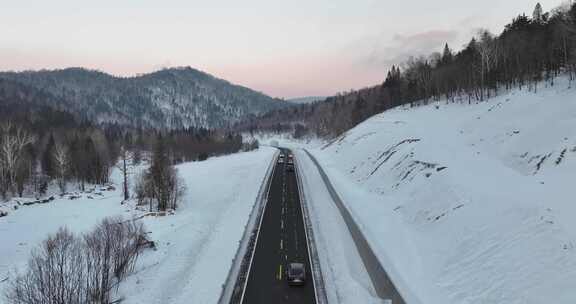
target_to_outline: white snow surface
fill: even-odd
[[[545,303],[576,303],[576,220],[575,188],[576,172],[576,89],[568,88],[567,79],[561,79],[552,87],[542,88],[536,93],[525,90],[516,90],[477,104],[450,104],[445,101],[414,108],[405,107],[393,109],[372,117],[324,147],[310,150],[318,159],[397,287],[409,303],[503,303],[512,304]],[[333,251],[337,259],[339,250]]]
[[[151,239],[155,241],[158,250],[147,250],[139,258],[135,272],[122,283],[115,298],[124,298],[124,303],[216,303],[218,299],[240,241],[266,170],[276,149],[263,147],[256,151],[235,154],[212,158],[202,162],[186,163],[176,166],[187,187],[184,201],[174,215],[159,217],[146,217],[142,218]],[[22,270],[26,263],[30,250],[38,245],[50,233],[56,232],[59,227],[65,226],[77,233],[90,230],[105,216],[122,215],[127,219],[147,212],[135,210],[132,204],[120,205],[122,192],[118,186],[116,191],[104,192],[103,199],[89,199],[86,194],[75,200],[57,198],[54,202],[11,210],[9,215],[0,219],[0,281],[16,269]],[[113,181],[120,185],[121,178],[116,170],[113,174]],[[0,283],[0,293],[8,283]]]
[[[295,149],[304,147],[311,148],[319,148],[325,144],[326,144],[326,140],[312,136],[298,139],[294,139],[291,133],[278,133],[260,132],[256,132],[252,134],[248,133],[242,133],[243,138],[247,143],[253,140],[257,140],[261,146],[278,146],[286,148]]]
[[[105,186],[86,186],[87,191],[92,189],[91,193],[75,191],[70,191],[66,196],[52,195],[56,198],[49,203],[26,206],[22,203],[37,201],[31,197],[15,198],[6,202],[0,202],[0,210],[8,212],[8,216],[0,218],[0,304],[4,299],[2,291],[8,281],[1,282],[11,275],[24,270],[31,250],[36,249],[47,236],[56,232],[61,227],[65,227],[75,233],[82,233],[90,230],[105,217],[120,215],[128,219],[142,213],[135,210],[133,204],[120,204],[123,197],[119,186],[121,179],[119,170],[113,170],[111,179],[118,182],[114,191],[107,191]],[[68,190],[72,190],[77,187],[69,185]],[[70,196],[79,198],[72,200]]]

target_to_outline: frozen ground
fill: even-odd
[[[214,158],[201,162],[187,163],[178,166],[179,173],[185,181],[187,190],[184,202],[174,215],[162,217],[146,217],[142,219],[158,249],[145,252],[139,259],[135,273],[122,283],[117,297],[125,297],[124,303],[216,303],[243,232],[262,180],[276,149],[264,147],[256,151]],[[0,281],[8,275],[8,271],[25,265],[30,250],[45,238],[47,234],[55,232],[60,226],[66,226],[76,232],[89,230],[105,216],[121,214],[128,218],[145,212],[135,211],[132,205],[120,205],[121,193],[118,186],[116,191],[103,192],[104,197],[100,199],[89,199],[86,194],[75,200],[57,199],[52,203],[23,207],[0,219]],[[115,173],[112,180],[119,181]],[[0,284],[0,290],[5,286],[5,282]]]
[[[541,89],[537,94],[517,90],[478,104],[448,104],[441,102],[418,108],[399,108],[374,116],[325,147],[310,150],[317,157],[399,289],[418,302],[429,303],[576,303],[576,295],[576,225],[575,217],[576,177],[576,89],[568,89],[567,81],[559,80],[553,88]]]
[[[115,215],[121,215],[129,219],[138,213],[132,204],[121,205],[122,193],[118,183],[113,191],[107,191],[105,187],[95,186],[87,186],[95,189],[90,193],[74,192],[76,186],[69,185],[68,189],[72,193],[61,198],[59,195],[54,195],[54,200],[45,204],[23,205],[28,202],[37,201],[33,198],[15,198],[8,202],[0,203],[0,210],[8,211],[8,216],[0,218],[0,282],[7,278],[10,272],[23,269],[26,265],[30,251],[36,247],[51,233],[55,233],[59,227],[66,226],[72,231],[80,233],[91,229],[104,217]],[[121,181],[120,172],[115,170],[112,174],[111,181]],[[0,286],[0,293],[6,282],[5,280]],[[79,198],[70,200],[70,196]],[[0,304],[4,296],[0,295]]]

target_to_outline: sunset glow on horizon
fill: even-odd
[[[444,0],[423,2],[407,1],[364,0],[270,1],[262,0],[170,1],[119,1],[105,0],[87,3],[69,0],[61,1],[14,1],[0,0],[0,70],[56,69],[70,67],[84,67],[122,76],[131,76],[167,67],[190,66],[237,84],[243,85],[275,97],[325,96],[381,83],[391,65],[401,63],[410,56],[427,55],[434,51],[440,51],[446,41],[454,49],[458,50],[480,28],[486,28],[497,34],[515,16],[522,13],[531,14],[533,8],[539,1],[547,12],[562,3],[557,0],[538,1],[502,0],[470,1]]]

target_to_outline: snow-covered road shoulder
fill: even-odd
[[[179,173],[185,181],[187,190],[183,205],[174,216],[164,219],[146,219],[145,224],[152,233],[150,237],[158,243],[158,250],[146,254],[139,260],[137,273],[124,283],[119,293],[126,296],[126,303],[217,303],[252,209],[254,202],[276,149],[264,147],[256,151],[214,158],[201,162],[188,163],[178,166]]]
[[[298,164],[298,169],[302,183],[301,188],[304,193],[311,223],[314,231],[316,249],[318,253],[325,288],[329,303],[349,304],[356,303],[382,303],[377,296],[372,284],[346,225],[331,197],[315,165],[303,150],[295,149],[294,151]]]

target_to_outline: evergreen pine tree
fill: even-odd
[[[542,7],[540,3],[537,3],[533,12],[533,16],[532,21],[537,23],[541,23],[543,20],[543,12]]]
[[[452,61],[453,57],[452,52],[447,43],[446,43],[444,48],[441,60],[441,64],[444,65],[450,64]]]
[[[159,135],[153,152],[152,161],[149,171],[150,179],[152,183],[153,191],[158,204],[158,210],[166,210],[170,200],[171,190],[172,190],[170,185],[172,177],[172,168],[165,140],[161,135]]]
[[[41,166],[44,173],[45,174],[50,177],[54,177],[55,173],[55,171],[53,157],[55,146],[55,141],[53,135],[54,134],[51,134],[48,142],[44,152],[42,156]]]

